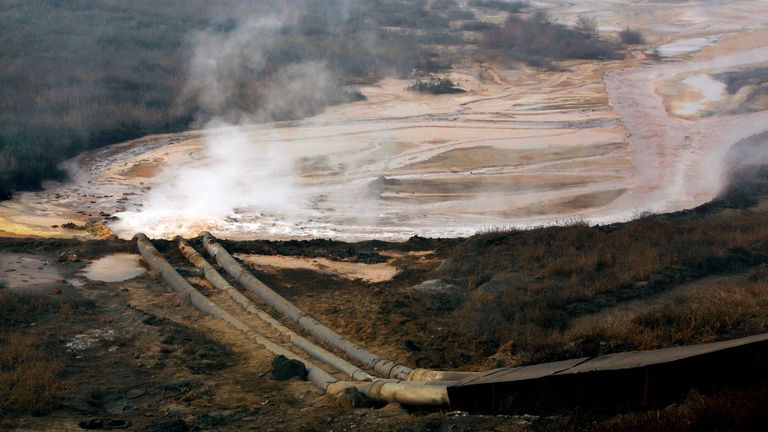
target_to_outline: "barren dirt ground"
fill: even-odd
[[[383,409],[346,411],[309,383],[296,380],[281,383],[269,378],[271,354],[222,322],[201,314],[170,290],[157,273],[151,272],[118,282],[104,282],[88,279],[88,268],[107,257],[135,255],[135,245],[120,241],[48,241],[0,239],[2,267],[2,326],[36,339],[63,368],[64,400],[49,416],[0,416],[0,426],[4,429],[59,431],[81,430],[78,423],[98,418],[130,422],[130,430],[163,431],[200,430],[372,430],[435,430],[449,426],[453,430],[506,430],[531,421],[527,418],[453,416],[443,411],[408,410],[392,405]],[[396,329],[407,322],[382,323],[375,335],[360,321],[367,313],[378,313],[378,301],[366,304],[369,290],[389,290],[407,283],[411,278],[374,284],[340,277],[324,272],[299,268],[291,271],[275,271],[263,276],[286,296],[338,329],[368,340],[369,346],[398,360],[429,365],[436,361],[420,360],[418,351],[409,350]],[[382,245],[382,252],[399,257],[398,266],[426,261],[433,251],[399,245]],[[258,326],[258,322],[227,304],[225,299],[198,278],[190,278],[193,284],[238,316]],[[316,247],[315,252],[332,256],[347,252],[348,246],[329,244],[326,249]],[[344,297],[361,307],[336,313]],[[160,245],[180,265],[184,265],[171,243]],[[39,266],[45,270],[30,276],[29,266]],[[359,260],[354,252],[340,263]],[[10,262],[23,262],[22,266],[6,265]],[[16,312],[7,308],[23,304]]]

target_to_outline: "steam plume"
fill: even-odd
[[[290,219],[292,215],[309,212],[304,205],[308,194],[295,184],[295,159],[279,143],[253,142],[255,134],[246,132],[243,126],[281,119],[306,116],[326,105],[341,92],[332,74],[323,62],[311,61],[288,64],[277,68],[269,62],[270,50],[284,24],[276,17],[244,19],[231,31],[224,34],[213,31],[193,35],[194,54],[190,67],[190,76],[184,97],[193,100],[200,108],[200,122],[204,129],[204,158],[192,158],[160,175],[155,187],[147,194],[142,211],[120,213],[117,225],[128,226],[156,235],[164,235],[170,232],[186,232],[207,223],[239,218],[238,214],[279,214],[281,219]],[[254,105],[244,104],[240,92],[257,92]],[[152,227],[163,227],[154,233]]]

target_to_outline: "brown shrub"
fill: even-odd
[[[619,36],[622,42],[626,45],[637,45],[645,43],[645,39],[639,31],[627,27],[619,32]]]
[[[481,291],[473,293],[471,297],[456,315],[458,327],[473,339],[482,344],[489,342],[497,343],[502,340],[506,339],[512,330],[510,324],[502,314],[500,309],[496,303],[496,298],[492,295]]]
[[[576,59],[617,59],[622,57],[621,48],[618,44],[599,38],[596,33],[596,23],[591,19],[585,16],[580,17],[579,26],[572,28],[556,23],[543,13],[538,12],[529,19],[514,15],[510,16],[502,27],[486,31],[481,41],[482,47],[495,53],[500,60],[522,61],[537,66],[545,66],[551,60]]]

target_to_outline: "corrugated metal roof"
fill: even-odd
[[[614,370],[634,368],[650,365],[670,362],[745,345],[768,340],[768,333],[744,338],[727,341],[705,344],[675,347],[650,351],[634,352],[626,352],[613,354],[601,355],[564,372],[569,374],[603,370]]]
[[[467,385],[472,384],[472,385],[504,381],[510,381],[534,379],[555,374],[572,368],[590,359],[588,356],[583,358],[573,359],[555,362],[519,367],[497,369],[481,375],[467,378],[459,382],[457,386]]]
[[[751,385],[768,380],[768,333],[754,336],[722,342],[669,348],[651,351],[627,352],[588,357],[514,368],[498,369],[467,378],[448,388],[449,397],[452,408],[477,413],[543,413],[566,408],[611,409],[663,404],[682,399],[694,388],[706,392]]]
[[[456,384],[457,386],[527,380],[541,378],[547,376],[572,374],[590,372],[636,368],[650,365],[670,362],[735,347],[768,340],[768,333],[744,338],[714,343],[675,347],[649,351],[634,351],[602,355],[591,358],[587,357],[520,367],[496,369],[479,375],[467,378]]]

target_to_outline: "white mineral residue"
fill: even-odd
[[[679,40],[660,46],[656,50],[661,57],[675,57],[694,53],[699,51],[708,46],[717,44],[725,36],[720,35],[701,37]]]
[[[677,108],[675,113],[684,116],[690,116],[698,114],[708,109],[713,104],[722,101],[726,94],[726,84],[720,81],[715,80],[708,74],[699,74],[686,78],[682,83],[696,90],[701,96],[699,100],[689,102]]]
[[[70,341],[65,344],[67,351],[74,352],[84,351],[93,348],[101,341],[113,341],[116,337],[115,331],[111,329],[91,329],[81,334],[75,335]]]

